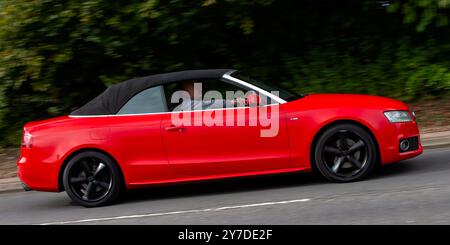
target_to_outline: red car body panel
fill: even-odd
[[[386,110],[410,110],[403,102],[376,96],[340,94],[321,94],[307,96],[301,99],[279,105],[279,132],[277,136],[268,138],[259,137],[260,127],[238,126],[186,127],[182,130],[170,130],[172,113],[161,113],[138,115],[123,115],[75,117],[66,116],[25,124],[24,131],[33,135],[31,148],[22,147],[18,164],[18,177],[32,189],[46,191],[58,191],[62,189],[60,178],[64,164],[74,152],[89,149],[95,149],[109,154],[119,165],[128,189],[157,184],[220,178],[311,170],[311,152],[315,138],[323,129],[336,122],[349,121],[363,126],[372,133],[378,144],[382,164],[392,163],[419,155],[424,150],[420,144],[417,150],[404,153],[399,152],[399,139],[420,135],[415,121],[406,123],[390,123],[382,113]],[[248,108],[236,108],[227,110],[244,110],[246,120],[250,119]],[[201,115],[208,112],[202,110]]]
[[[176,132],[168,131],[164,128],[171,127],[171,114],[164,115],[162,122],[162,135],[168,160],[172,169],[176,172],[190,176],[203,176],[272,170],[288,168],[290,156],[289,149],[288,135],[283,114],[279,120],[281,123],[278,134],[274,137],[266,138],[260,137],[260,132],[263,127],[257,125],[253,126],[249,126],[249,121],[252,117],[248,107],[235,109],[221,110],[221,112],[228,113],[233,113],[233,118],[241,122],[243,126],[189,126],[185,127],[184,132]],[[200,111],[198,115],[193,115],[193,117],[201,117],[210,111]],[[244,116],[239,118],[237,114],[242,112]],[[227,120],[224,114],[223,120]]]

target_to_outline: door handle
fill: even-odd
[[[168,131],[171,132],[176,131],[181,132],[185,130],[186,128],[182,126],[175,126],[171,125],[171,126],[165,128],[167,132]]]

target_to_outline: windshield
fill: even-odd
[[[301,98],[305,96],[304,95],[296,93],[296,92],[287,90],[282,88],[279,86],[272,83],[264,82],[257,80],[256,79],[238,71],[231,73],[231,76],[238,79],[249,83],[269,92],[276,91],[278,91],[279,95],[277,96],[284,100],[289,102],[290,101],[296,100]]]

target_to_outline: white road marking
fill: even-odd
[[[249,204],[243,205],[229,206],[214,208],[198,209],[177,211],[143,214],[131,215],[110,217],[98,218],[84,219],[80,220],[64,221],[44,223],[38,225],[53,225],[72,224],[92,222],[103,221],[130,219],[143,218],[161,216],[170,215],[185,214],[192,213],[213,212],[236,209],[266,206],[287,204],[294,203],[307,202],[312,199],[299,199],[282,201],[270,202],[259,203]]]

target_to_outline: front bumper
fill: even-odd
[[[387,164],[396,162],[411,158],[420,155],[423,151],[423,147],[421,144],[419,131],[416,122],[400,123],[390,123],[384,132],[379,136],[381,159],[381,164]],[[400,142],[404,139],[410,138],[413,137],[418,137],[418,145],[417,149],[403,152],[400,148]]]

